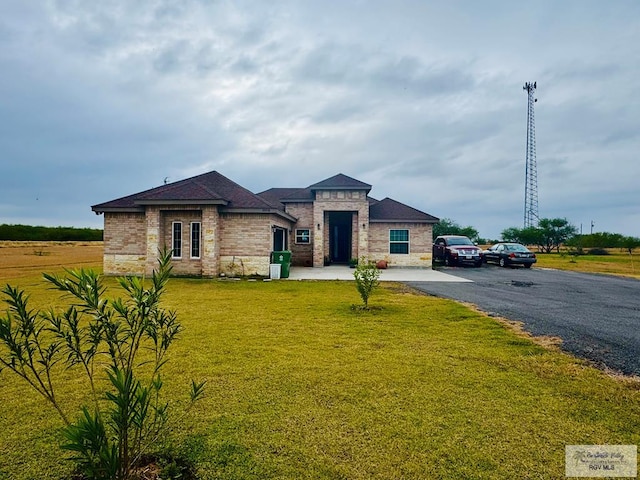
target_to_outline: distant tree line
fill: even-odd
[[[17,241],[103,241],[103,230],[99,229],[66,227],[48,227],[40,226],[18,225],[0,224],[0,240]]]
[[[537,245],[541,252],[551,253],[554,249],[559,252],[560,246],[576,235],[577,231],[576,227],[570,224],[566,218],[558,218],[552,219],[544,218],[539,220],[537,227],[528,227],[520,229],[515,227],[505,229],[502,233],[502,237],[504,241],[516,242],[528,245]]]
[[[511,227],[502,231],[502,241],[519,243],[530,246],[535,244],[541,252],[549,253],[555,250],[559,253],[561,245],[569,247],[577,254],[582,254],[584,249],[598,250],[602,251],[606,248],[619,248],[624,249],[631,253],[636,248],[640,247],[640,238],[622,235],[617,233],[601,232],[585,235],[578,234],[577,228],[565,218],[544,218],[539,220],[537,227],[529,227],[525,228]],[[433,234],[434,238],[440,235],[463,235],[468,237],[473,241],[480,244],[496,243],[493,241],[484,239],[479,236],[478,230],[471,226],[462,227],[451,219],[445,218],[433,226]]]
[[[576,235],[568,241],[566,245],[577,248],[619,248],[628,250],[632,250],[640,246],[640,238],[628,236],[624,236],[620,234],[607,232],[598,232],[596,233],[581,235]]]

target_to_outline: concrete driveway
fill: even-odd
[[[466,283],[471,282],[471,280],[431,269],[415,268],[406,268],[392,267],[392,268],[381,270],[380,281],[415,282],[451,282]],[[302,267],[291,267],[289,280],[354,280],[354,270],[346,266],[331,265],[322,268]]]

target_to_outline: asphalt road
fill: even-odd
[[[547,335],[560,337],[563,341],[561,348],[577,356],[588,359],[603,368],[607,367],[621,373],[640,375],[640,281],[627,278],[544,269],[502,268],[491,265],[486,265],[481,268],[449,267],[437,268],[443,272],[472,280],[472,283],[406,282],[411,286],[429,294],[474,304],[482,311],[525,323],[525,329],[535,335]]]

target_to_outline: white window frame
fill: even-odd
[[[202,241],[202,237],[201,222],[190,222],[190,246],[189,250],[191,259],[200,259],[201,257]],[[197,255],[193,255],[194,251],[194,225],[198,225],[197,232],[198,233],[197,240]]]
[[[172,229],[171,233],[172,259],[182,259],[182,249],[183,245],[182,238],[182,222],[172,222]],[[176,238],[176,226],[179,226],[180,233],[179,238]],[[178,251],[179,255],[176,255],[176,251]]]
[[[399,228],[395,229],[389,229],[389,254],[396,255],[406,255],[410,254],[410,229],[404,228]],[[398,241],[391,239],[391,232],[395,231],[407,231],[407,240]],[[391,253],[391,244],[407,244],[407,253],[397,253],[399,252]]]
[[[307,245],[311,243],[311,229],[309,228],[301,228],[295,230],[295,244],[298,244]],[[299,241],[299,234],[298,232],[303,232],[306,231],[307,233],[307,240],[305,241]],[[301,236],[300,236],[301,239],[303,237]]]

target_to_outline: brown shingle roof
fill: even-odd
[[[100,213],[107,211],[143,211],[145,205],[192,204],[209,204],[220,205],[227,209],[242,209],[268,211],[278,210],[281,215],[289,216],[284,211],[284,204],[288,202],[313,202],[315,189],[353,189],[370,191],[370,185],[342,174],[337,175],[305,188],[273,188],[257,194],[253,193],[217,172],[213,171],[200,175],[92,206],[93,211]],[[378,201],[368,196],[371,222],[395,221],[406,222],[437,223],[440,219],[389,198]]]
[[[257,195],[268,202],[278,206],[279,208],[284,210],[284,205],[280,200],[285,197],[294,191],[299,190],[296,188],[272,188],[259,193]]]
[[[369,209],[371,222],[398,221],[403,222],[432,223],[436,223],[440,220],[438,218],[389,198],[386,198],[376,203],[371,204]]]
[[[215,171],[207,173],[162,186],[93,206],[92,211],[101,212],[106,210],[139,209],[142,205],[155,204],[191,203],[196,204],[216,204],[223,205],[229,208],[254,209],[280,209],[280,206],[260,197]]]

